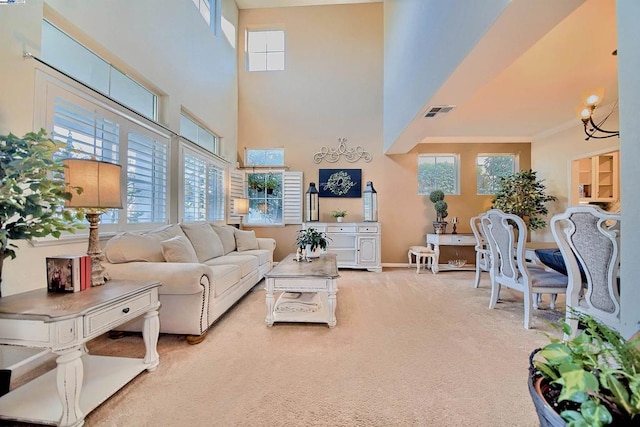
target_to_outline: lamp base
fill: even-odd
[[[106,258],[100,247],[99,239],[98,226],[101,214],[94,212],[85,213],[85,216],[90,225],[89,232],[89,242],[87,254],[91,256],[91,269],[92,275],[91,282],[91,286],[103,286],[106,280],[110,280],[110,276],[106,272],[102,263]]]

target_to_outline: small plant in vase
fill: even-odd
[[[338,222],[342,222],[344,218],[347,214],[347,211],[345,210],[334,210],[332,213],[332,217],[336,218],[337,223]]]
[[[448,205],[444,200],[445,196],[444,192],[441,190],[434,190],[429,194],[429,198],[432,203],[434,203],[434,208],[436,212],[436,221],[433,221],[434,232],[437,234],[442,234],[446,233],[447,222],[443,220],[449,215],[447,211]]]
[[[319,257],[318,249],[323,250],[327,248],[329,238],[325,234],[312,227],[307,227],[309,228],[299,230],[296,235],[296,246],[300,249],[306,251],[306,256],[309,258],[315,258]]]

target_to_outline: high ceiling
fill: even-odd
[[[579,124],[575,111],[582,94],[590,88],[605,87],[605,99],[599,110],[602,114],[610,109],[617,98],[617,57],[611,54],[617,48],[615,0],[576,0],[564,3],[576,8],[550,30],[545,29],[533,44],[530,39],[514,37],[524,25],[531,26],[538,22],[549,22],[553,13],[562,13],[547,7],[532,7],[528,0],[512,1],[504,12],[431,99],[425,99],[423,108],[415,113],[409,124],[387,152],[392,153],[408,153],[417,143],[448,142],[528,142],[548,133]],[[372,2],[365,0],[235,0],[240,8],[299,6]],[[424,114],[433,105],[455,105],[454,110],[441,118],[425,119]]]
[[[529,8],[517,9],[518,3],[512,3],[482,39],[419,112],[393,147],[392,152],[407,152],[418,142],[527,142],[549,133],[580,124],[576,112],[584,92],[595,87],[605,87],[605,98],[599,110],[601,116],[610,110],[617,99],[617,57],[611,54],[617,47],[615,5],[614,0],[586,0],[532,45],[515,46],[518,54],[506,61],[502,49],[496,48],[497,41],[515,40],[514,33],[525,23],[536,21]],[[442,118],[430,119],[423,118],[425,110],[434,105],[456,105],[455,109]],[[485,67],[495,61],[505,64],[489,75],[477,78]],[[550,11],[540,8],[535,13],[545,14]],[[514,49],[514,41],[508,47]]]

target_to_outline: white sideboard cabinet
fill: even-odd
[[[325,232],[329,240],[327,251],[336,255],[338,268],[344,268],[365,269],[375,272],[382,272],[381,259],[381,222],[338,223],[308,222],[302,224],[303,228],[312,227],[321,232]]]

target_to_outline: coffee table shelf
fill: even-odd
[[[338,323],[335,314],[337,299],[336,294],[338,290],[338,268],[335,254],[324,254],[310,262],[295,262],[295,254],[290,254],[265,275],[266,283],[266,298],[267,314],[265,322],[270,328],[276,322],[296,322],[327,323],[331,329]],[[309,312],[277,312],[276,307],[282,297],[281,293],[277,303],[275,297],[275,292],[294,292],[317,293],[320,297],[321,306],[315,311]]]

